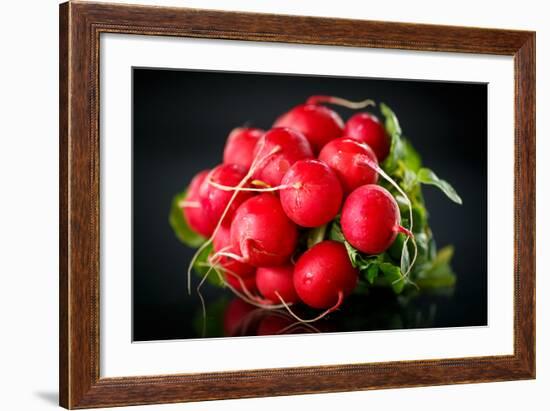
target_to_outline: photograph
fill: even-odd
[[[235,411],[327,410],[486,411],[546,410],[550,388],[548,362],[550,266],[544,256],[549,247],[549,187],[549,109],[550,29],[546,2],[493,3],[390,0],[386,2],[264,0],[30,0],[3,3],[2,38],[0,147],[2,271],[2,392],[0,409],[12,411],[84,410]]]
[[[488,165],[488,83],[439,81],[154,68],[132,67],[132,337],[134,342],[307,334],[461,327],[484,327],[488,325],[487,197]]]

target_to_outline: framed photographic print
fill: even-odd
[[[193,9],[71,2],[60,5],[60,404],[69,409],[526,379],[535,378],[535,38],[534,32],[197,10]]]

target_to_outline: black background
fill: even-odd
[[[388,104],[397,114],[404,132],[421,154],[424,164],[453,185],[464,200],[462,207],[452,203],[436,188],[425,186],[424,191],[432,229],[439,247],[452,243],[456,247],[452,266],[457,274],[457,284],[451,293],[419,296],[412,302],[404,302],[390,295],[377,295],[366,301],[352,297],[348,313],[345,308],[329,321],[331,332],[400,328],[474,326],[487,324],[487,90],[484,84],[274,75],[239,73],[182,71],[134,68],[133,73],[133,322],[134,341],[202,337],[196,325],[201,312],[198,297],[186,295],[186,267],[194,251],[177,241],[167,220],[172,197],[184,189],[195,173],[220,163],[225,139],[232,128],[246,124],[268,129],[276,117],[315,94],[334,95],[353,100],[371,99]],[[230,298],[229,291],[207,286],[205,292],[207,303],[222,305]],[[352,114],[351,110],[335,108],[345,120]]]

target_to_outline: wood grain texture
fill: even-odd
[[[350,20],[209,11],[191,9],[70,2],[60,5],[60,361],[60,404],[67,408],[81,408],[297,394],[494,381],[534,378],[535,374],[535,36],[533,32]],[[100,378],[99,367],[99,126],[99,62],[100,34],[109,32],[148,35],[260,41],[429,51],[495,54],[515,56],[515,236],[514,355],[505,356],[311,367],[158,376],[148,377]]]
[[[516,275],[515,314],[515,331],[517,354],[526,367],[530,367],[532,373],[535,374],[535,308],[536,260],[535,256],[536,244],[536,184],[535,97],[535,33],[530,37],[515,54],[515,75],[516,79],[515,108],[515,153],[516,157],[515,172],[515,269]]]
[[[68,55],[68,3],[60,5],[59,28],[59,100],[60,104],[59,111],[59,209],[59,303],[60,307],[59,318],[59,400],[62,405],[69,404],[68,391],[69,379],[68,375],[69,367],[69,358],[68,340],[69,336],[68,321],[68,305],[69,301],[68,286],[68,215],[69,211],[68,206],[68,134],[69,130],[68,123],[68,110],[69,106],[68,85],[69,60]]]

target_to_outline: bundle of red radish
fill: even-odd
[[[252,128],[236,128],[229,133],[223,153],[223,163],[209,170],[198,171],[184,192],[177,195],[173,201],[170,222],[178,237],[186,244],[198,249],[189,265],[188,282],[190,292],[192,268],[202,276],[197,292],[206,280],[226,286],[246,302],[264,308],[286,308],[299,322],[315,321],[340,307],[345,298],[358,289],[364,293],[371,287],[390,287],[398,294],[406,287],[422,288],[453,285],[455,278],[449,264],[453,248],[447,247],[437,252],[434,239],[427,221],[427,213],[420,184],[429,184],[438,187],[454,202],[461,204],[461,200],[449,183],[438,178],[432,170],[422,167],[420,157],[402,133],[395,114],[383,103],[379,108],[385,119],[384,124],[372,113],[358,112],[345,123],[337,112],[326,105],[338,105],[353,109],[362,109],[375,104],[370,100],[354,103],[337,97],[313,96],[277,119],[269,131]],[[300,303],[321,311],[314,319],[299,318],[289,306]]]

